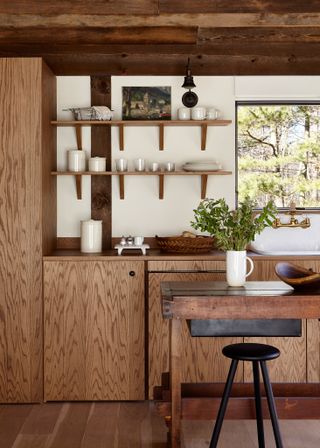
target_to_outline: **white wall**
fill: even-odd
[[[157,127],[129,127],[125,129],[125,151],[119,152],[118,128],[112,128],[112,158],[126,157],[132,168],[134,158],[143,157],[147,162],[156,161],[174,161],[178,169],[185,161],[194,160],[216,159],[222,163],[223,168],[235,172],[235,129],[234,124],[236,100],[281,99],[320,99],[320,77],[195,77],[196,91],[199,97],[199,105],[207,107],[213,106],[221,110],[223,118],[233,120],[232,126],[208,128],[207,151],[200,151],[200,143],[201,133],[199,127],[170,127],[165,129],[165,150],[160,152],[158,148],[159,140]],[[113,180],[112,230],[113,236],[140,234],[146,236],[178,234],[190,228],[189,223],[193,216],[193,210],[200,202],[200,177],[179,176],[165,178],[164,200],[158,200],[158,180],[156,176],[135,177],[127,176],[125,180],[125,200],[119,200],[118,178],[114,175]],[[79,221],[90,217],[90,202],[91,188],[90,177],[83,178],[83,198],[80,202],[76,198],[74,179],[61,177],[58,180],[58,236],[63,237],[79,236]],[[182,106],[181,97],[185,91],[181,87],[183,76],[179,77],[112,77],[112,105],[115,119],[121,119],[122,86],[172,86],[172,117],[176,118],[178,107]],[[62,109],[70,107],[82,107],[90,105],[90,77],[58,77],[58,120],[71,118],[70,112],[62,112]],[[231,176],[211,176],[208,180],[207,196],[216,198],[225,197],[230,205],[234,205],[235,193],[235,174]],[[58,169],[66,169],[66,150],[76,147],[75,131],[70,128],[58,128]],[[83,135],[84,149],[90,155],[90,128],[84,128]]]

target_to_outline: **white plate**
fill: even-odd
[[[207,164],[203,165],[183,165],[183,170],[188,171],[217,171],[221,169],[221,165],[217,164]]]

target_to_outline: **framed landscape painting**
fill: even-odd
[[[122,120],[171,120],[171,87],[164,86],[158,87],[142,87],[122,87]]]

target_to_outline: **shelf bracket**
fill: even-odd
[[[120,198],[122,201],[125,197],[124,188],[124,175],[120,174],[119,177],[119,184]]]
[[[82,150],[82,127],[78,125],[76,126],[75,127],[76,134],[77,148],[78,150]]]
[[[201,176],[201,199],[205,199],[206,198],[207,184],[208,175],[204,174],[202,175]]]
[[[162,151],[164,150],[164,126],[163,124],[159,124],[159,150]]]
[[[119,124],[119,147],[120,151],[123,151],[124,149],[124,126],[123,124]]]
[[[164,176],[165,175],[161,174],[159,176],[159,198],[160,200],[164,199]]]
[[[202,124],[201,127],[201,149],[202,151],[206,150],[207,132],[207,124]]]
[[[75,175],[76,185],[76,189],[77,199],[80,200],[82,199],[82,175]]]

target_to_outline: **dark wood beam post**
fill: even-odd
[[[102,220],[103,236],[103,249],[107,249],[111,248],[112,244],[111,238],[112,234],[111,224],[112,206],[111,176],[91,176],[91,213],[92,219]],[[111,126],[92,126],[91,131],[91,157],[95,156],[106,157],[107,163],[106,170],[111,172]],[[91,76],[91,104],[95,106],[102,105],[111,107],[111,76]]]

